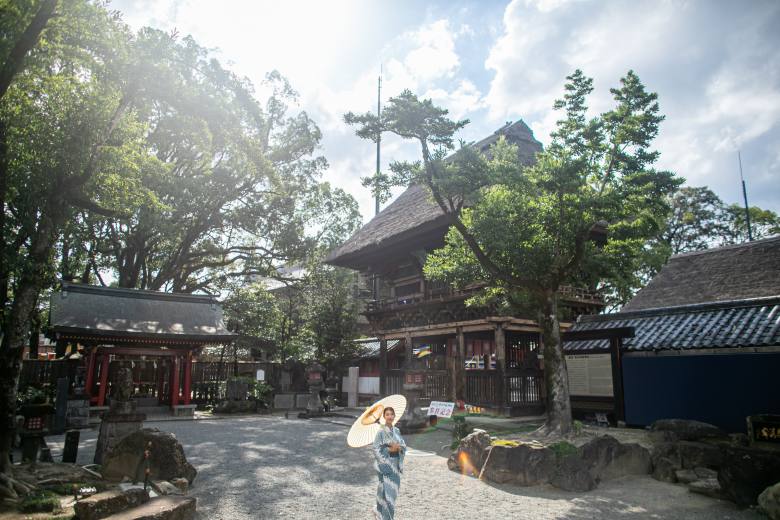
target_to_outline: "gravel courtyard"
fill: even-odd
[[[183,444],[187,457],[199,472],[190,493],[198,499],[199,518],[203,520],[231,520],[277,518],[316,519],[371,519],[375,488],[370,449],[350,449],[345,445],[349,419],[303,420],[272,416],[244,417],[215,420],[147,422],[147,426],[173,432]],[[395,516],[400,520],[423,519],[649,519],[758,519],[763,517],[752,511],[740,511],[732,504],[692,494],[682,487],[655,481],[649,477],[629,478],[606,482],[590,493],[567,493],[548,486],[520,488],[490,484],[449,471],[441,447],[450,442],[449,432],[441,430],[405,437],[410,447]],[[82,432],[79,461],[85,464],[91,461],[97,432]],[[50,443],[56,456],[59,438],[51,438]]]

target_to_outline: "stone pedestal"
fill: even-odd
[[[419,401],[424,389],[425,379],[426,375],[424,370],[406,369],[403,387],[403,394],[407,400],[407,407],[405,413],[398,423],[398,426],[403,433],[419,431],[428,427],[428,417],[422,410]]]
[[[193,404],[187,405],[175,405],[172,407],[173,411],[173,415],[179,417],[194,417],[194,413],[197,405]]]
[[[141,429],[146,418],[145,414],[140,413],[113,415],[109,413],[103,419],[101,423],[99,435],[94,457],[94,464],[102,464],[103,456],[116,446],[123,438]]]
[[[136,412],[136,404],[130,398],[132,387],[132,371],[128,368],[119,368],[115,373],[115,378],[112,382],[112,397],[109,409],[102,418],[99,435],[94,457],[94,463],[102,465],[103,457],[125,437],[141,429],[146,418],[145,414]]]

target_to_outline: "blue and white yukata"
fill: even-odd
[[[376,507],[379,519],[390,520],[394,519],[395,504],[399,491],[406,446],[398,428],[384,425],[377,433],[373,445],[373,451],[375,458],[375,467],[378,476],[377,501]],[[402,447],[396,455],[389,452],[389,445],[394,442],[398,443]]]

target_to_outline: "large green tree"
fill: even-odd
[[[622,79],[620,87],[611,90],[616,107],[595,117],[588,117],[587,97],[593,89],[591,80],[578,71],[569,76],[564,97],[553,106],[562,113],[549,145],[532,167],[522,168],[515,148],[502,140],[485,156],[465,145],[448,158],[455,132],[468,122],[448,120],[446,111],[434,106],[429,100],[422,101],[408,91],[389,101],[380,120],[372,114],[346,114],[346,122],[359,125],[358,134],[371,139],[383,130],[420,143],[422,159],[414,163],[393,163],[390,178],[396,184],[420,183],[428,188],[434,201],[449,218],[452,225],[443,248],[429,255],[425,268],[426,276],[446,279],[457,285],[482,279],[493,295],[503,295],[511,304],[530,303],[537,312],[542,333],[548,411],[546,429],[566,434],[572,427],[566,367],[561,342],[558,289],[568,284],[594,287],[628,269],[648,238],[657,235],[668,210],[667,197],[680,183],[673,174],[652,168],[659,155],[649,147],[662,120],[655,94],[647,92],[637,76],[631,71]]]
[[[136,153],[141,131],[129,110],[130,101],[140,89],[145,77],[137,68],[127,30],[104,8],[88,2],[73,0],[59,4],[56,13],[40,32],[40,41],[30,49],[0,102],[0,119],[3,129],[3,261],[4,305],[2,346],[0,352],[0,417],[3,422],[0,435],[0,467],[6,467],[11,440],[20,354],[28,338],[30,318],[34,312],[39,293],[51,278],[54,245],[61,230],[77,207],[111,214],[119,204],[116,187],[134,183],[134,170],[126,158]],[[3,18],[3,24],[15,22]]]
[[[0,362],[0,470],[7,469],[22,348],[26,345],[42,291],[54,285],[57,270],[63,278],[96,279],[107,273],[123,286],[186,292],[217,290],[248,274],[273,272],[280,263],[309,257],[314,250],[349,233],[359,221],[356,202],[345,193],[318,180],[327,162],[314,154],[321,132],[305,113],[288,114],[287,104],[295,95],[285,80],[275,73],[268,76],[275,92],[264,106],[255,99],[252,84],[225,69],[192,39],[145,29],[134,35],[103,2],[84,0],[2,2],[1,30],[13,41],[2,40],[0,80],[0,144],[2,259],[0,264],[2,327]]]

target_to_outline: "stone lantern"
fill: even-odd
[[[314,362],[306,368],[306,378],[309,389],[309,398],[306,411],[307,415],[322,414],[325,410],[323,402],[321,398],[321,393],[325,388],[325,383],[324,378],[325,368],[317,362]]]
[[[403,393],[407,400],[407,407],[404,415],[399,422],[399,427],[405,432],[411,432],[425,429],[428,425],[428,418],[421,409],[420,404],[420,400],[425,388],[426,374],[426,368],[424,363],[419,358],[414,358],[406,364],[404,380],[402,387]]]

